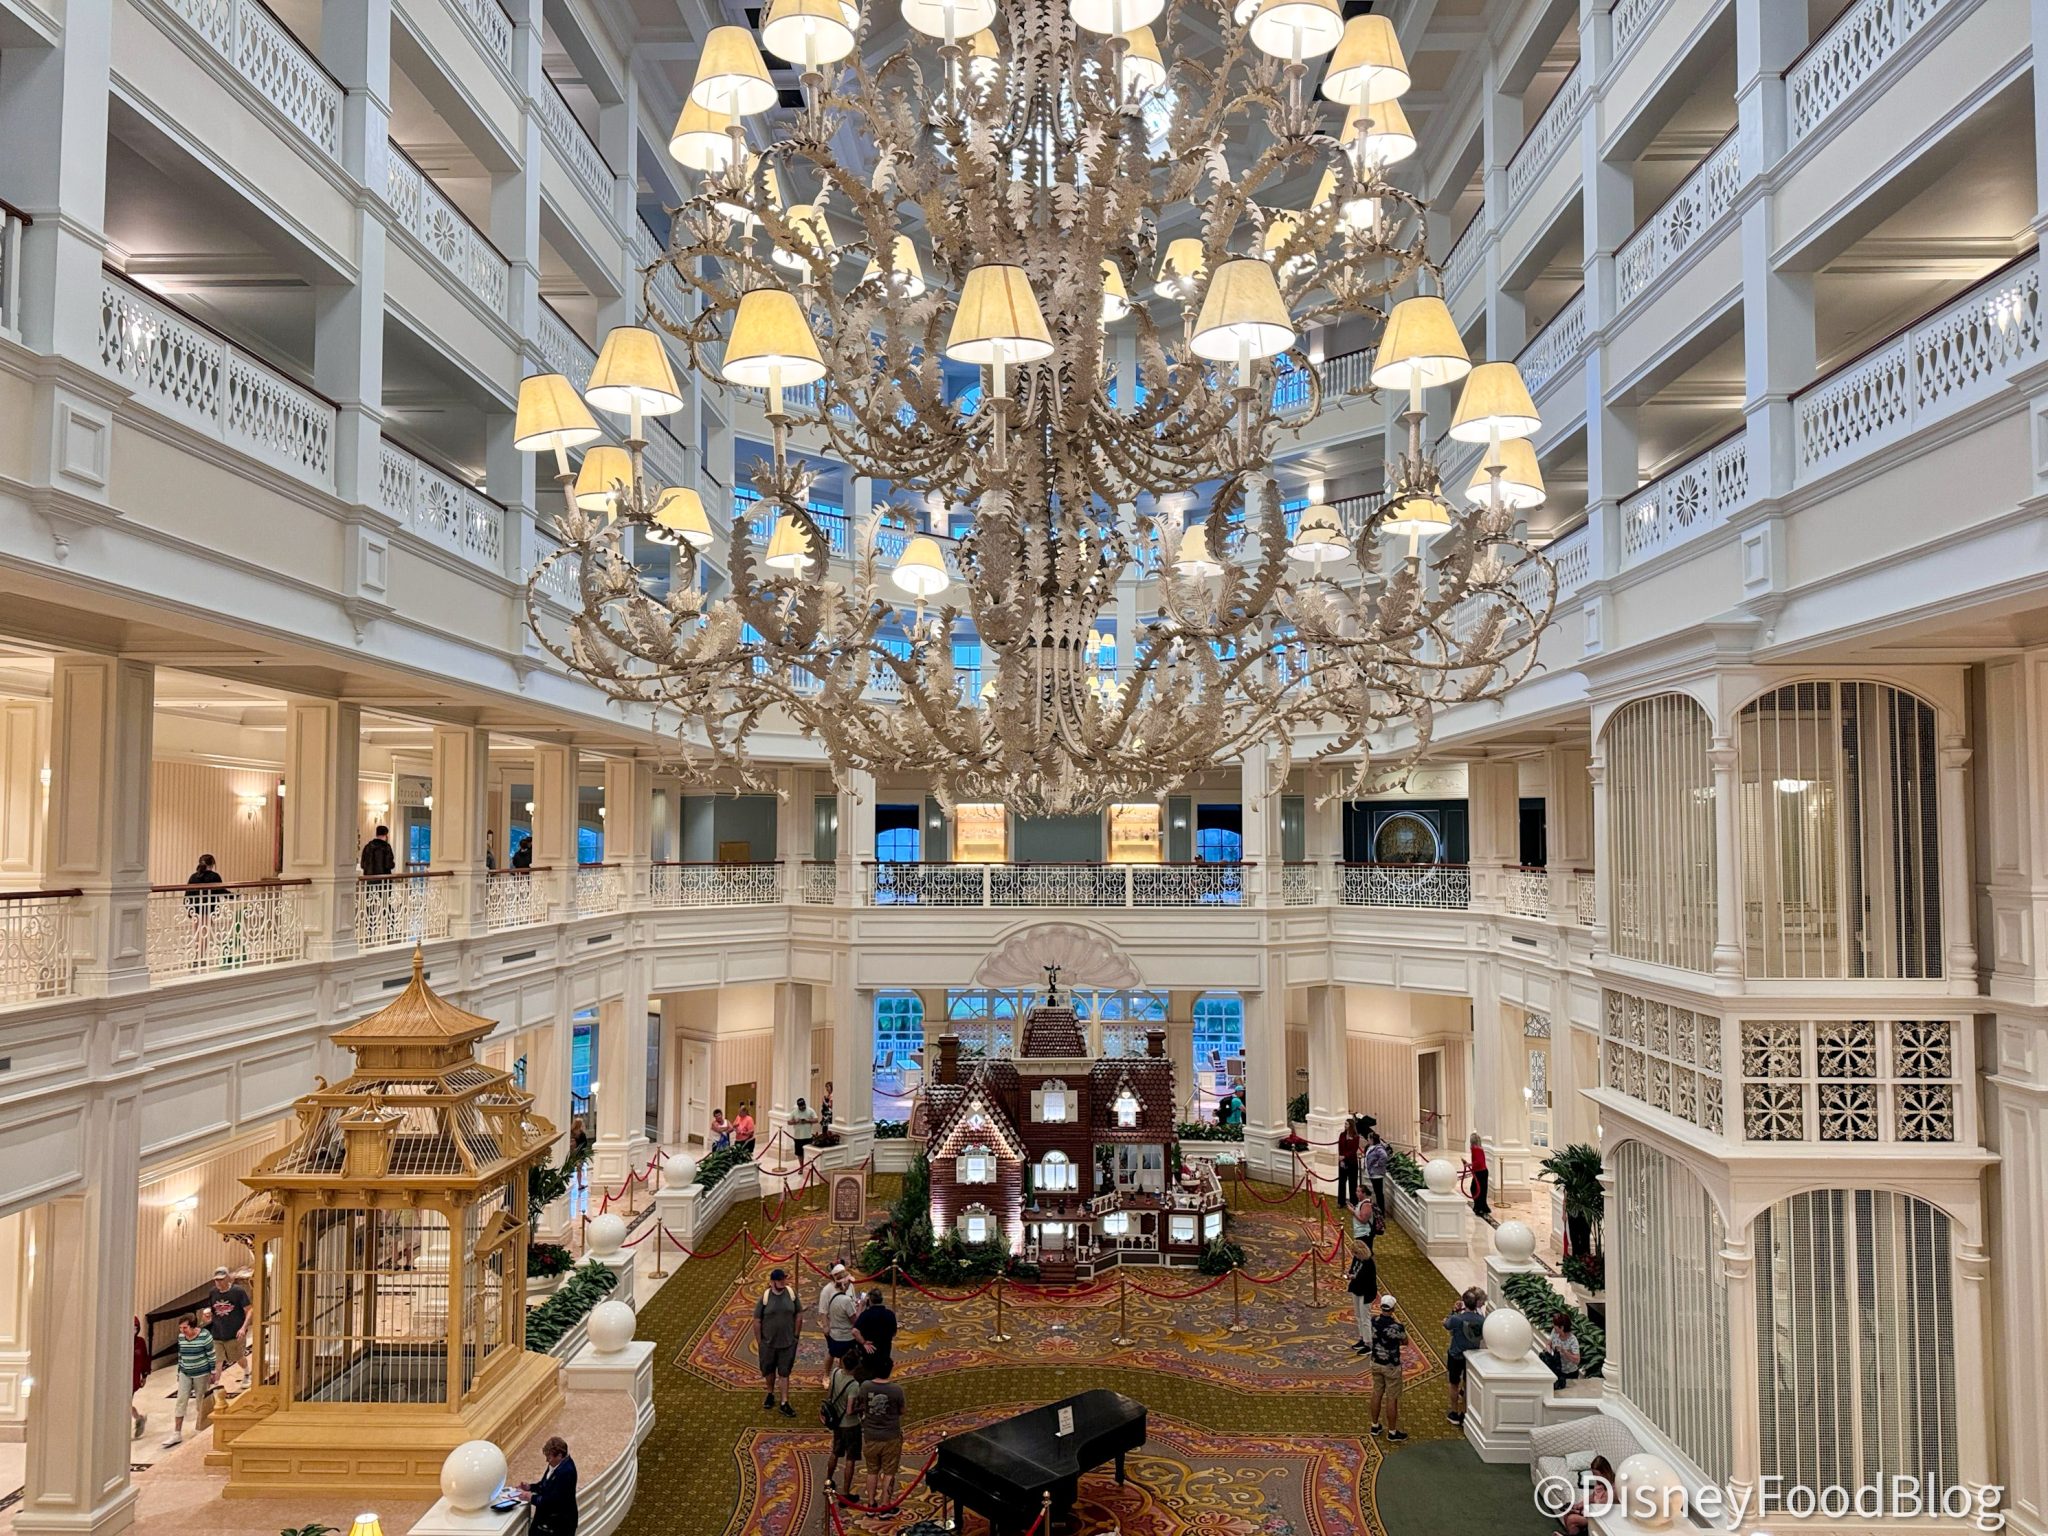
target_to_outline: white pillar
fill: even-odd
[[[1468,855],[1471,884],[1471,908],[1477,911],[1499,911],[1502,906],[1502,889],[1508,866],[1519,864],[1519,775],[1516,763],[1479,760],[1467,764],[1470,845]]]
[[[489,732],[472,726],[438,725],[434,727],[432,748],[431,871],[447,871],[450,877],[446,882],[451,936],[458,938],[486,933],[484,841]]]
[[[365,835],[360,816],[360,707],[334,700],[292,697],[286,700],[283,824],[283,874],[312,881],[304,908],[309,958],[334,958],[354,954],[359,852]]]
[[[578,860],[579,792],[579,753],[574,746],[545,744],[534,747],[534,810],[532,822],[534,878],[545,881],[544,894],[536,893],[536,918],[561,920],[574,915],[575,880]]]
[[[1728,1399],[1730,1406],[1730,1493],[1736,1500],[1755,1491],[1760,1473],[1759,1373],[1757,1359],[1756,1288],[1753,1247],[1747,1229],[1726,1239],[1717,1257],[1724,1285],[1729,1332]],[[1617,1390],[1610,1377],[1607,1390]]]
[[[49,763],[49,700],[25,698],[0,701],[0,890],[33,889],[42,887],[47,794],[43,777]]]
[[[1708,755],[1713,770],[1715,799],[1716,907],[1714,943],[1711,960],[1714,975],[1740,979],[1746,968],[1741,942],[1743,891],[1739,860],[1738,825],[1739,812],[1738,751],[1731,736],[1715,735]]]
[[[148,988],[147,928],[150,875],[150,813],[155,669],[148,664],[95,655],[65,654],[55,660],[52,677],[51,785],[47,836],[49,884],[82,890],[78,989],[88,995],[106,995]]]
[[[807,982],[777,982],[773,1002],[773,1032],[769,1099],[764,1116],[759,1117],[757,1159],[773,1166],[794,1167],[794,1150],[785,1138],[770,1151],[767,1144],[786,1128],[798,1096],[811,1100],[810,1063],[812,1019],[812,989]]]
[[[626,909],[637,910],[648,906],[651,874],[651,820],[654,798],[654,762],[637,758],[605,758],[604,763],[604,861],[620,866]]]
[[[0,1217],[0,1442],[19,1441],[25,1437],[27,1416],[27,1382],[31,1381],[30,1340],[30,1316],[29,1213],[19,1212]]]
[[[842,1157],[850,1164],[865,1158],[873,1134],[873,991],[854,986],[852,956],[843,951],[834,956],[832,981],[834,1128],[843,1141]],[[927,1036],[935,1035],[930,1025],[938,1021],[927,1019]]]
[[[649,1015],[645,959],[631,954],[623,965],[624,985],[621,997],[601,1004],[599,1021],[594,1161],[596,1174],[613,1189],[631,1171],[644,1163]]]
[[[1313,1144],[1333,1142],[1349,1115],[1346,998],[1341,986],[1319,985],[1308,988],[1308,1045],[1310,1106],[1306,1138]],[[1336,1150],[1332,1146],[1313,1145],[1305,1158],[1318,1173],[1333,1177],[1336,1170]]]
[[[1242,990],[1246,1055],[1244,1092],[1246,1096],[1245,1155],[1250,1167],[1284,1183],[1292,1173],[1291,1157],[1277,1149],[1277,1142],[1288,1134],[1286,1107],[1289,1091],[1286,1062],[1285,988],[1277,969],[1268,969],[1267,986]]]

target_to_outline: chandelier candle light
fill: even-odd
[[[874,14],[850,0],[770,0],[760,41],[801,70],[802,107],[784,111],[754,35],[728,25],[710,32],[670,153],[699,178],[642,284],[648,324],[611,332],[582,401],[558,374],[525,381],[515,441],[556,455],[560,544],[528,578],[528,614],[550,654],[616,699],[666,710],[690,773],[717,785],[767,787],[748,744],[763,725],[814,737],[843,788],[854,772],[926,779],[943,805],[1002,801],[1029,815],[1155,800],[1264,746],[1277,787],[1301,753],[1335,766],[1330,793],[1355,796],[1399,775],[1428,745],[1439,708],[1500,696],[1533,667],[1556,577],[1516,520],[1541,498],[1530,397],[1511,363],[1472,364],[1442,298],[1418,200],[1387,177],[1417,146],[1397,99],[1410,84],[1395,28],[1378,14],[1344,19],[1337,0],[892,0],[910,32],[893,52],[873,46]],[[1374,511],[1348,519],[1319,502],[1288,527],[1274,470],[1284,444],[1326,408],[1321,341],[1337,328],[1373,344],[1372,388],[1406,393],[1406,446]],[[764,392],[770,453],[749,468],[762,519],[733,518],[720,596],[708,595],[698,561],[716,539],[695,488],[648,483],[643,420],[681,407],[667,344],[708,384]],[[839,565],[809,505],[815,470],[789,444],[799,424],[855,475],[891,487]],[[1426,392],[1465,381],[1449,436],[1487,445],[1464,507],[1452,507],[1424,429]],[[666,592],[637,563],[648,541],[670,548]],[[1135,588],[1139,624],[1117,633],[1118,589]],[[955,640],[979,644],[979,674],[955,671]],[[625,428],[610,445],[585,403]],[[1309,76],[1327,54],[1319,102]]]

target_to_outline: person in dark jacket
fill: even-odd
[[[1336,1198],[1340,1204],[1347,1206],[1356,1204],[1362,1145],[1360,1135],[1353,1120],[1347,1116],[1336,1142],[1337,1164]]]
[[[533,863],[533,849],[532,838],[522,838],[512,856],[510,867],[515,870],[530,870]]]
[[[215,857],[209,853],[203,853],[198,858],[197,865],[187,879],[187,890],[184,900],[189,912],[196,917],[210,916],[225,897],[225,893],[196,889],[196,887],[219,886],[225,883],[217,868]]]
[[[374,835],[363,847],[359,861],[361,873],[366,876],[383,876],[393,874],[396,868],[395,851],[389,840],[389,827],[381,824],[375,827]]]
[[[537,1483],[521,1483],[518,1489],[532,1509],[530,1536],[575,1536],[578,1522],[577,1487],[577,1468],[562,1437],[552,1436],[542,1446],[547,1469]]]

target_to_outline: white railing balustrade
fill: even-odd
[[[1185,908],[1242,905],[1246,898],[1246,864],[944,863],[880,862],[866,865],[865,903],[874,906],[910,905],[963,908]]]
[[[1594,925],[1597,911],[1597,885],[1594,871],[1578,869],[1573,871],[1575,915],[1578,926],[1590,928]]]
[[[1665,0],[1617,0],[1611,13],[1612,49],[1615,56],[1621,55],[1635,40],[1664,7]]]
[[[625,872],[623,866],[611,863],[579,864],[575,881],[575,909],[578,916],[604,915],[618,912],[624,907],[626,895]]]
[[[1731,512],[1748,501],[1750,489],[1746,436],[1740,432],[1625,499],[1619,509],[1623,540],[1622,565],[1627,568],[1663,550],[1686,543],[1725,522]]]
[[[664,260],[666,246],[636,217],[632,223],[630,236],[634,265],[647,275],[643,292],[630,295],[636,302],[649,298],[664,318],[679,324],[692,318],[700,306],[693,302],[693,293],[684,283],[672,263]]]
[[[1363,349],[1326,357],[1320,367],[1325,405],[1336,404],[1340,396],[1364,393],[1371,388],[1370,372],[1373,353],[1371,349]]]
[[[513,68],[513,24],[499,0],[454,0],[454,8],[475,36],[487,57],[509,75]]]
[[[1185,864],[1133,864],[1113,867],[1128,871],[1130,883],[1129,904],[1135,907],[1170,907],[1237,906],[1246,900],[1247,871],[1254,866],[1242,863],[1189,863]]]
[[[103,273],[98,341],[100,366],[135,392],[136,398],[165,415],[323,490],[334,488],[333,452],[337,418],[336,406],[226,343],[223,339],[117,275]]]
[[[1518,206],[1565,144],[1572,139],[1586,96],[1586,71],[1582,64],[1574,66],[1508,163],[1507,186],[1510,207]]]
[[[152,979],[228,971],[301,959],[305,952],[303,894],[311,886],[307,879],[233,884],[152,886],[147,905],[147,963]]]
[[[1890,444],[1906,440],[1933,423],[2003,391],[2013,370],[2037,363],[2043,351],[2038,254],[2032,253],[1999,271],[1888,342],[1860,356],[1794,397],[1796,452],[1795,482],[1802,484]]]
[[[1785,73],[1789,142],[1795,146],[1825,122],[1864,82],[1934,16],[1956,0],[1857,0]]]
[[[75,905],[82,892],[72,889],[0,893],[0,1004],[24,1003],[72,995],[74,960],[70,934]]]
[[[1545,547],[1543,552],[1555,568],[1557,583],[1557,596],[1560,603],[1592,579],[1592,542],[1588,525],[1582,525]]]
[[[168,9],[179,17],[306,138],[332,159],[340,159],[344,90],[259,0],[162,0]]]
[[[772,861],[744,862],[660,862],[652,867],[652,902],[657,908],[723,907],[774,904],[780,901],[780,864]]]
[[[381,508],[420,538],[454,552],[488,570],[501,569],[507,513],[501,505],[442,472],[387,439],[381,445],[379,494]]]
[[[1100,907],[1125,905],[1123,872],[1120,866],[1046,863],[1042,864],[992,864],[980,866],[986,879],[987,905],[994,907]]]
[[[596,353],[552,306],[543,301],[540,305],[535,343],[549,370],[566,376],[580,395],[587,386],[596,362]]]
[[[612,206],[614,177],[612,170],[556,86],[544,77],[536,102],[544,136],[560,157],[565,167],[601,211],[609,212]]]
[[[1540,394],[1548,384],[1568,369],[1585,350],[1587,325],[1585,295],[1582,287],[1526,345],[1515,359],[1531,394]]]
[[[472,292],[491,314],[509,319],[510,282],[508,261],[394,140],[388,145],[386,191],[395,218],[465,290]]]
[[[358,950],[422,943],[448,937],[450,930],[448,893],[452,876],[449,872],[421,872],[357,878],[355,910],[355,939]]]
[[[1280,899],[1283,906],[1298,907],[1318,905],[1321,900],[1321,865],[1307,862],[1291,862],[1281,865]]]
[[[1509,868],[1503,871],[1501,890],[1502,907],[1508,914],[1530,918],[1548,918],[1551,913],[1551,881],[1548,869],[1523,866]]]
[[[836,906],[838,899],[837,863],[826,861],[806,861],[803,866],[802,900],[804,905],[823,906]]]
[[[1740,135],[1732,130],[1649,219],[1622,244],[1615,257],[1618,305],[1628,306],[1677,263],[1695,242],[1721,224],[1733,208],[1742,183]]]
[[[550,881],[536,878],[552,874],[551,866],[535,866],[524,869],[512,869],[487,872],[485,882],[485,925],[492,930],[530,926],[545,920],[548,914]]]
[[[1453,297],[1479,271],[1486,215],[1483,203],[1474,213],[1445,258],[1442,270],[1442,287],[1446,297]]]
[[[1401,865],[1349,863],[1338,866],[1339,880],[1338,903],[1345,906],[1429,908],[1463,910],[1470,904],[1470,871],[1465,865]]]
[[[22,320],[21,269],[21,252],[23,232],[32,221],[27,215],[0,200],[0,333],[18,339]]]

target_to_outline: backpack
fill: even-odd
[[[857,1384],[850,1377],[844,1388],[830,1396],[821,1404],[820,1411],[821,1421],[826,1428],[836,1431],[841,1428],[845,1420],[845,1411],[843,1405],[843,1393]]]

